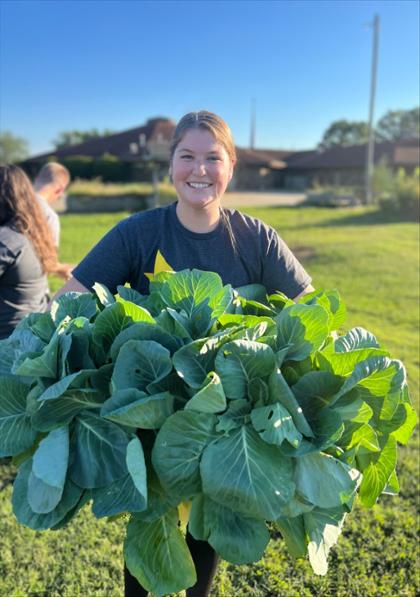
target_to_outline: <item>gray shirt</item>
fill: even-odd
[[[48,290],[47,277],[43,271],[41,263],[29,239],[11,226],[0,226],[0,339],[8,337],[19,322],[28,314],[34,312],[42,312],[46,310],[48,301]]]
[[[232,244],[227,227],[222,218],[215,230],[208,233],[196,233],[184,228],[176,214],[176,202],[168,206],[138,213],[120,222],[109,232],[100,241],[74,270],[73,275],[80,283],[90,289],[95,282],[103,283],[115,294],[117,285],[128,283],[143,294],[147,294],[149,281],[146,275],[156,273],[163,258],[167,266],[162,269],[177,271],[185,269],[197,269],[217,272],[225,284],[229,283],[234,287],[255,283],[264,284],[269,293],[280,290],[293,299],[310,284],[311,278],[275,230],[257,219],[243,214],[236,210],[225,210],[235,241],[236,247]]]

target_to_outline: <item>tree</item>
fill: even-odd
[[[377,140],[383,140],[392,141],[420,137],[419,125],[420,111],[419,107],[408,110],[402,110],[388,111],[378,122],[376,129]]]
[[[97,129],[90,129],[92,130],[82,131],[74,130],[61,132],[56,139],[52,141],[56,149],[59,149],[67,146],[76,145],[84,142],[94,138],[110,135],[114,132],[109,129],[104,129],[102,132]]]
[[[21,161],[27,157],[28,153],[28,143],[25,139],[14,135],[10,131],[5,131],[0,134],[0,164],[9,164]]]
[[[333,122],[325,132],[319,145],[319,148],[324,149],[339,146],[345,146],[366,143],[368,138],[368,126],[366,122],[360,121],[350,121],[344,119]]]

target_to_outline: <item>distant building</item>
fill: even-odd
[[[345,147],[336,147],[325,150],[307,150],[303,151],[237,148],[238,161],[230,187],[239,190],[263,190],[276,189],[303,190],[311,187],[315,184],[332,186],[363,186],[365,177],[366,145],[356,145]],[[154,177],[161,180],[168,172],[170,149],[170,142],[175,126],[175,122],[167,118],[159,117],[149,119],[145,125],[117,133],[95,138],[79,144],[65,147],[29,158],[22,164],[32,177],[46,161],[53,159],[67,164],[81,155],[97,161],[105,155],[114,156],[128,167],[124,170],[128,180],[150,180]],[[419,164],[419,139],[377,143],[375,147],[375,163],[385,160],[389,168],[396,170],[401,167],[411,173]]]

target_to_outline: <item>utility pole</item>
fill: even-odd
[[[250,148],[252,151],[255,147],[255,143],[256,123],[256,100],[252,98],[251,115],[251,119],[250,140]]]
[[[366,204],[372,204],[373,200],[372,184],[374,165],[374,143],[375,133],[373,123],[374,125],[374,110],[376,85],[378,54],[380,18],[376,13],[373,22],[373,45],[372,56],[371,79],[370,95],[369,116],[369,133],[366,158],[366,171],[365,192]]]

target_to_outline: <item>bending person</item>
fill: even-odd
[[[0,339],[8,337],[20,321],[29,313],[46,311],[48,303],[48,288],[47,273],[57,273],[57,255],[52,236],[43,212],[35,198],[31,183],[24,172],[18,166],[11,166],[0,166]]]
[[[70,182],[70,173],[65,167],[58,163],[50,162],[43,166],[37,175],[34,181],[34,187],[37,199],[43,211],[46,218],[58,253],[60,241],[60,223],[59,216],[51,206],[59,200],[64,194]],[[72,270],[75,266],[71,264],[57,262],[57,267],[55,274],[66,280],[70,279]]]

